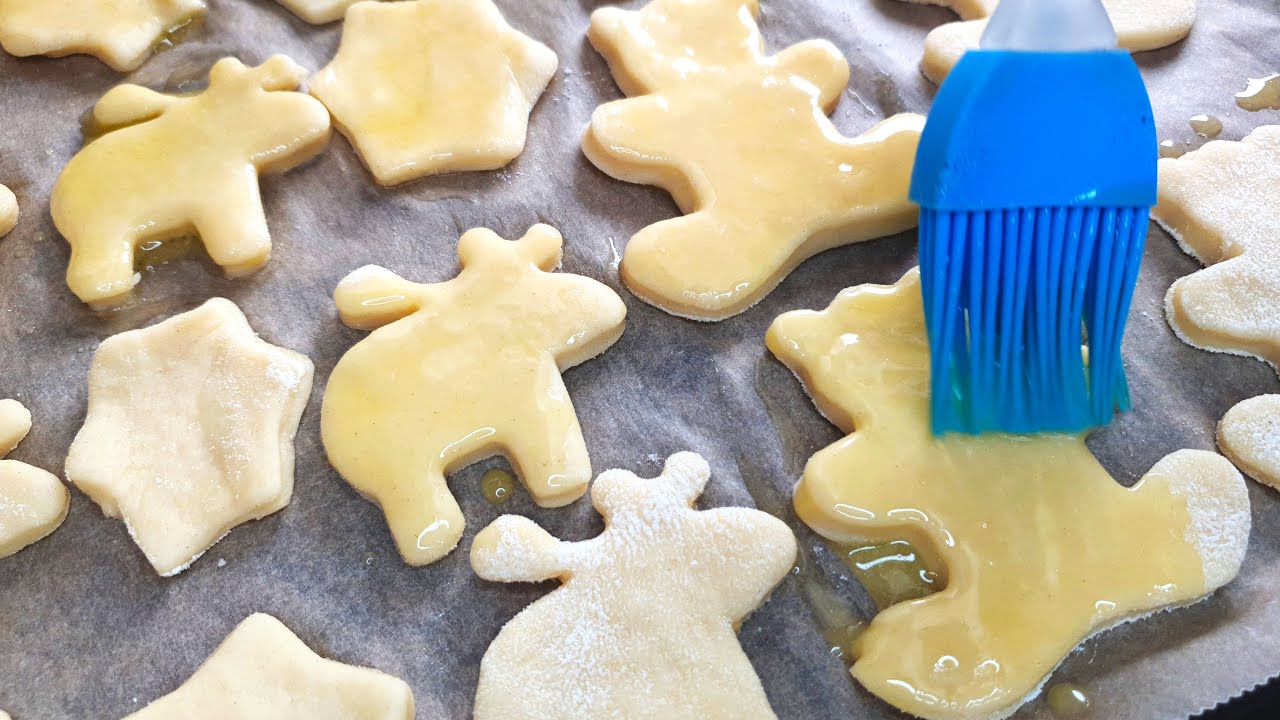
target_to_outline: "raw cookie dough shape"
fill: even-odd
[[[346,353],[332,373],[324,397],[321,428],[328,459],[347,481],[382,509],[403,559],[414,566],[432,563],[452,551],[463,533],[464,518],[446,483],[446,474],[499,452],[507,457],[537,504],[546,507],[562,507],[583,495],[590,477],[590,463],[582,432],[560,373],[605,351],[622,335],[626,309],[614,290],[584,276],[551,272],[561,264],[561,233],[546,225],[535,225],[518,241],[508,242],[487,229],[471,229],[459,239],[460,275],[444,283],[414,284],[378,266],[356,269],[339,284],[334,299],[345,324],[360,329],[378,329]]]
[[[89,143],[73,157],[56,182],[50,203],[54,223],[73,248],[67,278],[69,286],[85,302],[111,301],[127,294],[139,279],[132,264],[136,245],[197,233],[211,258],[233,277],[253,272],[266,263],[272,246],[258,185],[258,172],[282,172],[313,158],[325,148],[330,134],[329,114],[316,99],[295,91],[306,72],[286,56],[278,55],[251,69],[232,57],[220,60],[211,68],[209,88],[193,96],[164,95],[137,85],[120,85],[108,92],[94,107],[94,120],[101,126],[118,128]]]
[[[392,720],[413,720],[414,704],[411,690],[404,681],[379,671],[328,660],[316,654],[275,617],[259,613],[247,617],[184,684],[124,720]]]
[[[307,23],[318,25],[325,24],[343,19],[348,8],[359,0],[276,0]]]
[[[1250,524],[1248,495],[1240,474],[1222,457],[1205,451],[1181,450],[1165,457],[1131,490],[1114,481],[1086,448],[1082,435],[932,437],[928,420],[929,357],[918,274],[914,270],[893,286],[866,285],[843,291],[826,311],[784,313],[766,335],[769,349],[801,378],[822,413],[851,435],[812,456],[796,489],[795,504],[800,518],[828,539],[843,543],[862,539],[911,541],[946,588],[923,599],[893,605],[877,615],[855,645],[853,675],[873,693],[914,716],[948,720],[1002,718],[1033,696],[1060,661],[1088,636],[1122,622],[1202,598],[1235,577],[1245,553]]]
[[[1166,316],[1172,328],[1183,341],[1200,349],[1258,357],[1280,371],[1280,125],[1259,127],[1241,141],[1212,141],[1178,159],[1160,159],[1159,202],[1151,214],[1177,241],[1184,251],[1209,267],[1174,282],[1166,296]],[[1280,411],[1266,419],[1262,415],[1280,410],[1275,401],[1257,397],[1228,412],[1219,426],[1219,440],[1223,451],[1253,477],[1272,486],[1280,484],[1280,461],[1257,433],[1280,424]],[[1270,443],[1280,436],[1272,432]]]
[[[136,69],[151,55],[158,41],[167,31],[179,27],[204,14],[206,7],[204,0],[0,0],[0,46],[13,55],[23,57],[35,55],[58,57],[81,53],[95,56],[117,71],[126,72]]]
[[[827,117],[847,85],[850,68],[838,50],[827,41],[809,40],[766,58],[754,17],[758,10],[755,0],[656,0],[637,12],[605,7],[593,13],[589,39],[607,60],[620,87],[632,97],[598,107],[583,138],[584,154],[605,173],[624,181],[656,185],[671,193],[684,215],[646,227],[630,239],[620,265],[621,278],[638,297],[672,314],[698,320],[719,320],[738,314],[760,300],[803,260],[829,248],[898,233],[917,225],[917,208],[907,199],[907,187],[923,117],[906,113],[887,119],[855,139],[843,138]]]
[[[108,517],[122,517],[130,534],[157,572],[166,577],[180,573],[238,524],[267,516],[287,505],[292,496],[294,460],[293,437],[310,392],[314,367],[306,356],[270,344],[258,338],[239,309],[230,300],[215,298],[195,309],[152,326],[108,337],[97,349],[90,369],[87,418],[71,446],[65,467],[68,478],[100,506]]]
[[[333,61],[309,80],[311,93],[328,107],[340,131],[349,138],[378,183],[388,187],[433,174],[500,169],[523,152],[530,112],[554,74],[559,60],[551,49],[511,28],[491,0],[414,0],[394,3],[361,2],[351,6],[346,15],[340,47]]]
[[[1196,18],[1196,0],[1102,0],[1117,33],[1120,47],[1135,52],[1159,49],[1180,41],[1188,35]],[[923,75],[939,85],[966,51],[977,48],[989,17],[997,5],[997,0],[905,0],[911,2],[944,6],[953,9],[964,21],[944,24],[931,31],[926,38],[921,68]]]
[[[19,218],[19,208],[16,197],[10,189],[4,185],[0,185],[0,237],[7,235],[16,225]]]
[[[605,519],[606,528],[600,536],[583,542],[561,542],[525,517],[502,516],[477,535],[471,549],[472,568],[483,578],[507,583],[560,579],[564,585],[530,605],[505,626],[483,656],[476,699],[475,720],[622,718],[633,720],[730,720],[775,718],[759,680],[737,640],[736,629],[788,573],[796,557],[796,540],[784,522],[758,510],[733,507],[698,512],[692,508],[710,476],[706,460],[688,451],[668,458],[660,478],[642,479],[622,469],[603,472],[592,486],[592,502]]]
[[[63,483],[55,476],[43,470],[15,460],[0,459],[0,558],[9,556],[52,533],[65,519],[69,504],[69,494]],[[15,400],[0,400],[0,458],[8,454],[25,438],[31,427],[31,415],[23,405]]]

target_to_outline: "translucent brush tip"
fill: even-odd
[[[1116,411],[1128,409],[1129,398],[1121,360],[1121,340],[1137,277],[1148,224],[1148,207],[1060,207],[987,211],[921,210],[920,259],[926,321],[931,349],[931,404],[933,433],[1035,432],[1078,432],[1108,423]]]

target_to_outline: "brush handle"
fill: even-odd
[[[1022,51],[1063,52],[1080,52],[1115,49],[1118,45],[1117,35],[1107,13],[1100,0],[1001,0],[990,20],[980,42],[982,49]]]

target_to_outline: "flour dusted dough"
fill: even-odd
[[[413,720],[414,704],[410,688],[402,680],[375,670],[343,664],[319,657],[275,617],[257,613],[244,620],[183,685],[124,720]]]
[[[923,117],[896,114],[854,139],[842,137],[827,117],[847,85],[850,68],[838,50],[826,41],[808,40],[766,57],[754,16],[759,9],[755,0],[655,0],[637,12],[605,7],[592,14],[590,42],[606,59],[621,89],[632,97],[598,107],[583,138],[583,152],[599,169],[623,181],[658,185],[671,193],[685,216],[647,226],[629,240],[620,265],[621,278],[638,297],[673,314],[699,320],[720,320],[742,312],[769,293],[792,269],[812,255],[836,246],[890,235],[916,226],[918,212],[906,192]]]
[[[300,18],[311,24],[325,24],[342,19],[348,8],[359,0],[276,0]]]
[[[192,96],[166,95],[130,83],[113,88],[94,106],[94,122],[111,131],[84,147],[67,165],[54,186],[50,203],[54,223],[73,248],[67,274],[68,285],[85,303],[108,302],[125,296],[140,279],[132,266],[137,245],[197,233],[212,260],[234,277],[257,270],[270,258],[271,242],[258,185],[258,172],[282,172],[314,157],[326,147],[330,133],[330,115],[317,100],[295,91],[306,72],[286,56],[276,55],[253,69],[232,58],[221,59],[211,68],[208,88]]]
[[[345,354],[332,373],[325,392],[321,428],[328,459],[347,481],[382,508],[403,559],[414,565],[430,564],[453,550],[463,533],[464,518],[446,483],[447,474],[499,452],[508,458],[536,503],[545,507],[563,506],[582,496],[590,478],[590,462],[580,426],[560,373],[607,350],[623,333],[626,310],[619,296],[607,286],[583,276],[553,272],[560,264],[563,240],[558,230],[535,224],[519,241],[506,241],[487,229],[468,230],[457,243],[462,272],[449,282],[417,285],[381,267],[369,266],[348,274],[335,291],[335,302],[346,325],[375,331]]]
[[[349,138],[376,179],[381,185],[396,185],[431,174],[498,169],[524,151],[529,114],[557,69],[558,60],[553,50],[513,29],[491,0],[412,0],[392,3],[360,2],[348,9],[339,50],[332,62],[309,80],[310,91],[329,108],[340,131]]]
[[[556,578],[565,584],[525,609],[503,628],[482,659],[475,711],[475,720],[582,720],[588,718],[625,718],[632,720],[758,720],[775,717],[755,672],[736,639],[736,629],[786,575],[796,558],[796,540],[785,523],[763,512],[739,507],[695,512],[692,506],[709,479],[709,466],[699,455],[685,452],[669,458],[659,478],[643,479],[621,469],[602,473],[592,487],[592,502],[605,519],[606,528],[600,536],[581,542],[560,542],[525,517],[502,516],[476,536],[471,552],[472,567],[482,578],[503,582],[533,582]]]
[[[48,535],[62,523],[68,510],[69,494],[62,482],[50,473],[19,461],[0,459],[0,558],[11,555]],[[0,400],[0,458],[8,454],[25,438],[31,427],[31,415],[23,405],[14,399]]]
[[[307,357],[259,340],[238,308],[230,300],[214,298],[198,308],[144,329],[125,332],[105,340],[96,351],[89,376],[88,416],[72,445],[66,463],[66,475],[111,517],[122,517],[131,535],[157,572],[164,576],[178,574],[238,524],[274,513],[289,503],[293,488],[293,437],[310,392],[314,367]]]
[[[1280,490],[1280,395],[1270,394],[1252,398],[1239,403],[1226,413],[1218,426],[1218,444],[1224,454],[1244,472],[1257,480]]]
[[[15,194],[7,187],[0,184],[0,238],[7,234],[15,227],[19,217],[19,209]]]
[[[165,32],[204,14],[206,7],[203,0],[0,0],[0,43],[8,53],[18,56],[44,55],[59,57],[77,53],[94,55],[118,71],[125,72],[137,69],[150,55],[157,42]]]
[[[909,541],[944,588],[929,597],[884,608],[854,644],[853,675],[873,693],[913,715],[938,720],[988,720],[1005,717],[1034,695],[1061,660],[1089,636],[1127,620],[1198,600],[1233,579],[1243,561],[1250,527],[1249,499],[1241,475],[1221,455],[1184,449],[1163,458],[1130,490],[1112,479],[1076,435],[950,435],[936,439],[929,430],[929,353],[918,274],[914,270],[892,287],[865,285],[842,292],[827,310],[790,312],[776,319],[766,338],[771,351],[798,374],[822,412],[849,435],[812,456],[794,493],[797,515],[822,535],[837,542]]]
[[[1110,16],[1117,33],[1120,47],[1136,52],[1158,49],[1180,41],[1190,32],[1196,16],[1196,0],[1102,0]],[[978,47],[980,38],[986,27],[986,20],[997,5],[996,0],[927,0],[928,3],[952,8],[965,21],[945,24],[933,30],[926,38],[924,56],[921,67],[924,75],[936,83],[941,83],[966,51]],[[913,3],[921,0],[906,0]]]

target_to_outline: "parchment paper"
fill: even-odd
[[[0,53],[0,179],[16,191],[24,213],[16,232],[0,242],[0,397],[19,397],[35,414],[35,430],[12,457],[58,472],[85,410],[85,376],[95,346],[113,333],[150,324],[220,294],[236,301],[266,340],[309,354],[316,364],[315,392],[297,436],[296,496],[284,511],[237,529],[179,578],[157,578],[123,529],[76,490],[67,522],[49,538],[0,563],[0,706],[19,720],[120,718],[182,683],[240,619],[255,611],[272,612],[324,656],[383,669],[411,683],[421,718],[469,718],[481,656],[503,623],[553,586],[491,585],[470,573],[466,550],[474,533],[503,511],[527,514],[564,539],[587,539],[603,526],[586,500],[560,510],[540,510],[521,491],[500,510],[481,499],[478,478],[497,459],[458,472],[450,482],[470,523],[460,550],[433,566],[412,569],[398,559],[381,515],[328,467],[319,439],[319,402],[329,373],[341,354],[364,335],[340,325],[329,296],[342,275],[366,263],[379,263],[417,281],[444,281],[456,272],[455,242],[461,230],[482,225],[516,238],[533,222],[548,221],[567,237],[565,268],[617,287],[630,312],[626,333],[612,351],[566,375],[597,471],[615,466],[655,475],[662,457],[689,448],[705,455],[715,471],[702,506],[756,505],[791,521],[818,571],[863,615],[869,600],[790,510],[789,493],[808,455],[839,437],[763,344],[765,328],[781,311],[823,307],[846,285],[895,281],[914,261],[914,233],[829,252],[808,262],[748,314],[711,326],[679,320],[637,301],[617,281],[617,254],[635,230],[678,212],[663,191],[613,181],[581,156],[577,137],[596,105],[619,96],[602,60],[583,38],[594,0],[497,0],[514,25],[555,48],[562,67],[533,115],[527,152],[503,171],[432,178],[393,190],[378,189],[343,138],[315,162],[262,184],[275,250],[266,270],[231,282],[205,259],[179,260],[147,274],[131,307],[104,315],[88,311],[63,285],[68,249],[48,219],[47,197],[58,172],[80,146],[80,117],[120,76],[91,58],[17,60]],[[1209,601],[1109,632],[1071,656],[1053,679],[1078,682],[1094,696],[1097,718],[1166,719],[1194,714],[1280,672],[1280,496],[1251,482],[1254,530],[1241,576]],[[1105,465],[1127,484],[1178,447],[1213,449],[1213,425],[1234,402],[1280,387],[1273,372],[1260,361],[1199,352],[1178,342],[1163,321],[1162,297],[1173,279],[1198,267],[1154,226],[1128,335],[1127,358],[1137,409],[1091,441]],[[851,58],[854,78],[835,119],[851,135],[894,111],[926,111],[934,88],[916,72],[925,32],[954,17],[945,10],[885,0],[764,0],[763,31],[773,49],[810,37],[829,37]],[[1189,41],[1139,57],[1154,99],[1161,137],[1191,138],[1186,120],[1197,112],[1218,115],[1232,139],[1280,114],[1237,111],[1231,98],[1247,77],[1280,70],[1280,9],[1273,0],[1221,0],[1201,3],[1201,17]],[[740,636],[779,716],[787,720],[902,717],[853,683],[819,634],[800,582],[789,578],[745,625]],[[221,56],[233,54],[253,63],[280,51],[315,70],[336,50],[340,26],[308,27],[270,0],[213,0],[204,27],[127,78],[159,89],[188,89]],[[1042,699],[1023,708],[1020,719],[1049,716]],[[1087,143],[1085,128],[1046,142]]]

